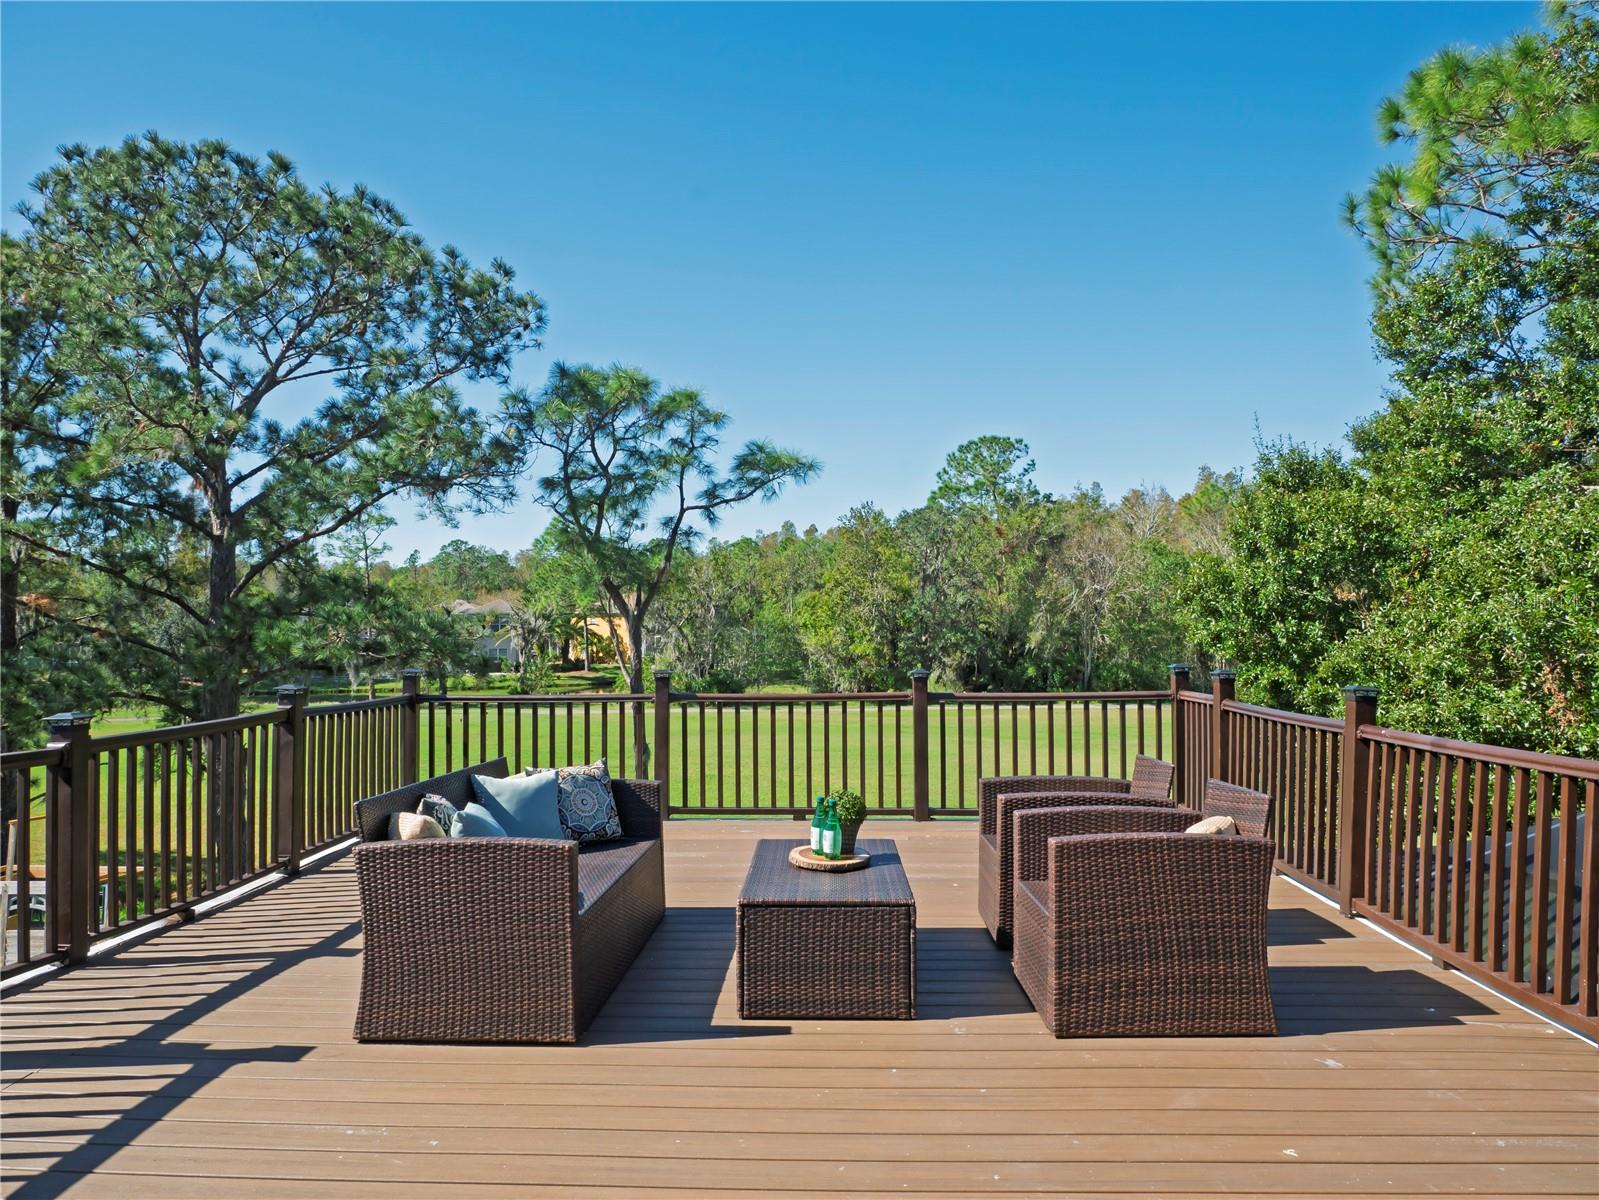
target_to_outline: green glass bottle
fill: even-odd
[[[842,827],[837,815],[836,803],[829,799],[822,829],[822,845],[821,856],[830,859],[839,859],[842,855]]]
[[[820,853],[822,829],[824,822],[824,814],[827,801],[824,797],[817,797],[812,821],[810,827],[810,850],[816,854]]]

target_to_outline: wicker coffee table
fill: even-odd
[[[805,843],[793,839],[760,839],[736,905],[737,983],[739,1014],[744,1019],[913,1019],[915,986],[915,900],[892,839],[862,839],[857,845],[872,856],[868,867],[840,874],[801,870],[786,861],[791,848]]]

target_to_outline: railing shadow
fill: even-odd
[[[999,950],[985,929],[978,927],[919,927],[917,931],[917,1015],[932,1018],[958,1018],[1032,1012],[1032,1005],[1012,973],[1009,953]]]
[[[104,1072],[91,1077],[99,1085],[128,1082],[127,1095],[139,1095],[134,1103],[112,1109],[70,1107],[74,1118],[98,1113],[110,1118],[103,1127],[86,1132],[81,1128],[17,1135],[29,1139],[84,1139],[67,1150],[10,1148],[7,1157],[14,1170],[12,1197],[54,1197],[68,1192],[82,1176],[100,1169],[154,1122],[170,1115],[206,1083],[234,1069],[256,1063],[286,1063],[302,1060],[314,1047],[285,1044],[259,1048],[214,1050],[204,1044],[171,1041],[174,1032],[194,1025],[276,977],[318,959],[353,956],[356,951],[346,945],[359,931],[359,921],[348,920],[350,906],[328,905],[329,923],[312,930],[294,944],[280,946],[276,929],[269,931],[270,945],[254,953],[146,954],[130,950],[115,962],[94,967],[97,979],[114,988],[116,973],[186,966],[239,968],[199,996],[153,1004],[173,1010],[162,1017],[121,1022],[138,1029],[123,1035],[39,1038],[44,1045],[34,1049],[14,1035],[8,1042],[4,1063],[8,1071],[83,1070],[87,1058],[104,1064]],[[22,1011],[47,1015],[54,1006],[29,1004]],[[315,888],[317,871],[294,883]],[[216,930],[200,925],[191,928],[202,937]],[[129,1070],[119,1074],[117,1062],[126,1060]],[[154,1090],[140,1095],[137,1089],[154,1084]],[[89,1041],[103,1043],[94,1047],[78,1044]],[[331,877],[324,886],[340,886]]]
[[[1272,946],[1290,946],[1319,944],[1336,939],[1348,939],[1355,936],[1352,930],[1306,908],[1284,907],[1270,910],[1268,922],[1268,944]]]
[[[735,909],[726,907],[668,907],[664,919],[581,1040],[585,1044],[621,1045],[668,1041],[782,1036],[792,1031],[786,1024],[718,1024],[717,1011],[720,1004],[726,1012],[737,1004],[731,975],[735,946]]]
[[[1380,970],[1358,965],[1274,966],[1269,970],[1280,1035],[1332,1033],[1464,1025],[1468,1017],[1494,1015],[1496,1010],[1430,975],[1410,968]]]

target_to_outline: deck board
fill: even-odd
[[[656,1196],[1087,1195],[1594,1195],[1599,1178],[1599,1055],[1580,1042],[1335,912],[1282,880],[1273,883],[1270,957],[1282,1036],[1274,1039],[1054,1039],[1048,1036],[977,921],[972,825],[874,822],[873,835],[896,837],[918,901],[918,1020],[910,1022],[739,1021],[731,985],[732,907],[755,838],[787,829],[755,821],[680,821],[667,828],[668,919],[579,1047],[361,1045],[351,1040],[360,938],[348,855],[214,915],[0,1001],[0,1163],[4,1195],[334,1197]]]

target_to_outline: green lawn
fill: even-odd
[[[800,807],[826,790],[845,785],[860,791],[872,808],[910,812],[914,795],[912,714],[909,703],[811,702],[782,699],[762,703],[672,704],[669,755],[672,805],[681,812],[732,810],[754,813]],[[979,775],[1071,772],[1122,775],[1139,751],[1170,753],[1170,723],[1165,708],[1074,703],[933,705],[929,712],[929,788],[933,810],[973,812]],[[226,876],[216,859],[209,807],[209,778],[202,778],[197,797],[191,760],[157,747],[117,754],[113,781],[111,753],[101,753],[98,807],[102,864],[114,864],[121,880],[117,906],[126,918],[163,905],[162,887],[197,892]],[[422,776],[505,754],[513,768],[588,762],[604,756],[617,776],[634,775],[635,715],[640,708],[647,740],[654,736],[654,705],[574,701],[518,707],[491,699],[423,705],[419,719]],[[271,754],[270,730],[262,730],[252,749],[250,799],[238,839],[250,847],[237,866],[240,873],[270,860],[270,788],[258,756]],[[331,790],[314,784],[307,838],[313,843],[348,829],[350,805],[363,789],[339,784],[336,772]],[[45,861],[44,822],[33,822],[28,855],[37,864]],[[155,721],[128,719],[96,726],[103,735],[154,727]],[[43,771],[30,780],[35,817],[45,812]]]
[[[912,716],[909,703],[805,703],[784,702],[700,705],[690,701],[672,705],[669,755],[672,804],[688,808],[735,808],[752,811],[806,805],[812,796],[847,783],[875,807],[911,809],[914,783]],[[1170,718],[1154,705],[1127,704],[1124,760],[1122,708],[1116,704],[1004,704],[933,706],[929,712],[929,799],[934,808],[975,808],[975,783],[980,775],[1072,772],[1123,775],[1138,752],[1165,752],[1170,744]],[[459,701],[451,704],[448,723],[441,705],[421,716],[422,771],[436,773],[503,754],[515,769],[532,765],[568,765],[606,756],[614,775],[634,774],[634,706],[566,704],[512,707]],[[654,738],[654,705],[643,704],[645,737]]]

